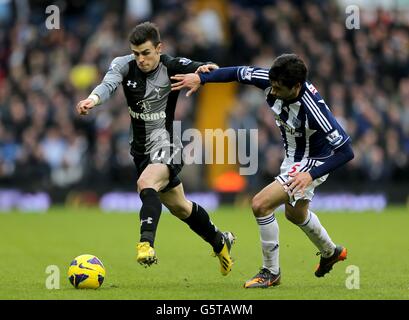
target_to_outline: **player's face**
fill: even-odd
[[[137,63],[138,68],[143,72],[147,73],[155,69],[158,65],[160,60],[161,48],[161,42],[155,47],[151,41],[149,40],[140,45],[135,45],[131,44],[130,46],[132,51],[135,56],[135,59]]]
[[[271,82],[272,86],[271,93],[275,98],[283,100],[288,100],[293,99],[297,97],[300,89],[301,88],[300,84],[298,84],[291,88],[289,88],[281,83],[282,82],[273,81]]]

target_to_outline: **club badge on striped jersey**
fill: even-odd
[[[292,120],[292,124],[295,129],[300,128],[301,126],[301,120],[296,117],[293,117]]]

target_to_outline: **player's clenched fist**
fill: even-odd
[[[81,101],[77,104],[76,109],[79,115],[87,115],[91,109],[95,106],[95,102],[93,99],[89,98],[86,99]]]

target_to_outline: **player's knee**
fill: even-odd
[[[141,177],[137,180],[137,186],[138,192],[139,192],[144,189],[149,188],[153,188],[154,186],[151,180]]]
[[[268,215],[268,208],[265,204],[262,198],[256,195],[252,200],[252,209],[253,213],[256,217],[265,216],[267,213]]]

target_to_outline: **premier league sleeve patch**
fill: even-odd
[[[327,135],[326,138],[329,142],[331,146],[336,147],[340,145],[343,140],[343,139],[342,135],[337,131],[339,130],[334,130],[334,131]]]
[[[189,64],[193,61],[187,58],[180,58],[179,61],[183,66],[189,65]]]
[[[243,80],[251,81],[252,77],[252,73],[254,69],[253,67],[241,67],[239,71],[240,80],[245,81]]]

